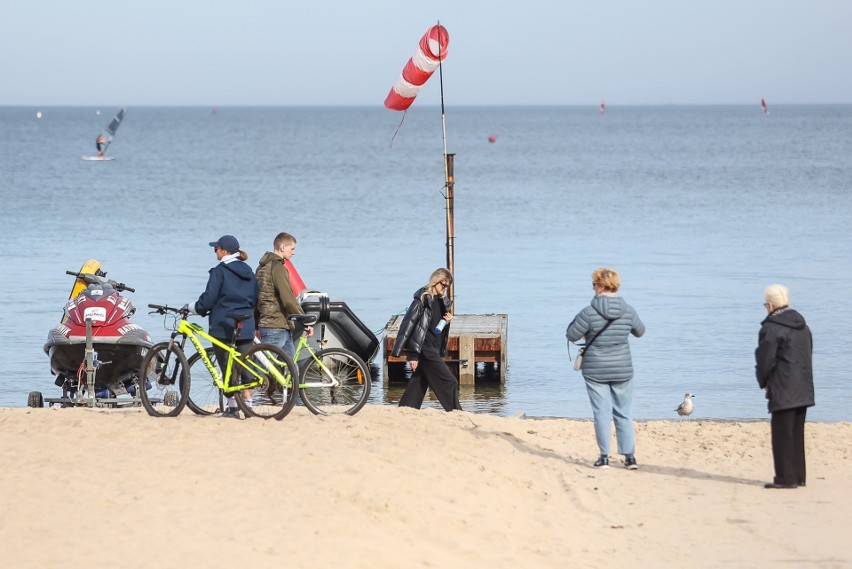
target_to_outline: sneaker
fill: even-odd
[[[639,468],[636,460],[633,455],[626,455],[624,461],[626,469],[632,470],[636,470]]]
[[[230,418],[241,419],[240,412],[238,408],[233,408],[227,407],[221,414],[221,418]]]
[[[596,468],[601,469],[605,469],[609,468],[609,457],[606,455],[601,455],[593,465]]]

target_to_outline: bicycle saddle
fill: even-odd
[[[225,317],[228,318],[234,319],[235,321],[240,322],[246,320],[250,318],[253,318],[253,314],[226,314]]]
[[[298,314],[296,315],[290,315],[289,320],[300,323],[304,326],[310,326],[317,322],[317,314]]]

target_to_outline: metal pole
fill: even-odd
[[[89,400],[89,407],[95,407],[95,375],[96,371],[95,362],[95,355],[93,345],[92,320],[87,317],[85,321],[86,327],[86,338],[84,354],[85,358],[85,366],[87,389],[87,393]],[[78,383],[78,396],[82,391],[82,387]]]
[[[446,181],[446,231],[447,239],[446,243],[447,255],[447,267],[454,277],[448,293],[450,301],[454,303],[455,292],[454,249],[454,157],[453,152],[445,155]],[[457,312],[453,303],[454,308],[453,313]]]
[[[453,281],[448,292],[448,296],[452,304],[454,313],[456,312],[454,303],[455,297],[454,242],[454,202],[453,191],[454,187],[453,174],[453,162],[454,154],[447,153],[447,143],[445,113],[443,81],[442,63],[443,57],[439,47],[439,73],[441,104],[441,118],[444,155],[446,196],[445,195],[446,211],[446,248],[447,268],[453,275]],[[440,34],[445,33],[438,19],[439,46],[440,44]]]

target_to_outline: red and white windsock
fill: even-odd
[[[449,41],[447,30],[442,25],[435,25],[430,28],[421,39],[417,50],[404,67],[402,73],[392,88],[387,97],[384,104],[388,109],[402,111],[406,110],[410,107],[421,88],[446,57]]]

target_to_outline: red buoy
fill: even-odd
[[[290,283],[293,294],[297,296],[303,290],[307,288],[291,261],[285,259],[284,266],[288,271],[290,279]]]
[[[489,143],[495,143],[496,141],[496,137],[494,134],[490,134],[488,138]]]

